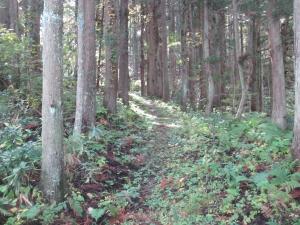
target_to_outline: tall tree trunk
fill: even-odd
[[[42,112],[42,145],[43,149],[42,154],[42,164],[41,183],[45,198],[52,202],[58,202],[62,200],[64,195],[63,179],[64,169],[63,132],[63,121],[62,98],[63,64],[63,47],[62,43],[63,25],[63,1],[59,0],[44,0],[44,17],[43,54],[43,97],[42,101],[43,105]]]
[[[1,0],[0,3],[0,24],[2,24],[5,28],[13,30],[15,33],[19,34],[18,24],[19,22],[19,12],[18,14],[19,9],[19,5],[17,0]]]
[[[225,37],[226,29],[226,22],[225,11],[221,10],[219,13],[220,20],[219,23],[219,29],[220,41],[220,58],[219,62],[220,66],[220,79],[218,80],[219,84],[219,101],[221,105],[221,103],[225,95],[225,87],[226,83],[223,81],[225,81],[226,63],[227,52],[226,51],[226,35]]]
[[[275,17],[273,14],[274,9],[276,8],[276,4],[275,0],[268,0],[268,8],[267,12],[268,26],[268,33],[271,50],[272,77],[272,121],[282,129],[285,129],[287,125],[286,118],[287,113],[286,108],[286,100],[285,85],[283,53],[281,36],[280,27],[280,19]]]
[[[11,0],[3,0],[1,1],[0,2],[0,24],[6,28],[8,29],[10,27],[9,12],[9,1]]]
[[[157,73],[156,72],[155,87],[155,97],[162,99],[163,98],[163,94],[164,70],[164,63],[162,59],[162,21],[163,13],[161,9],[162,1],[163,0],[155,0],[155,4],[154,15],[157,21],[155,29],[158,43],[157,41],[156,65]]]
[[[211,47],[210,52],[211,56],[215,58],[215,62],[211,63],[211,68],[215,84],[214,102],[214,106],[220,106],[221,100],[221,86],[223,82],[224,84],[224,80],[222,77],[222,73],[221,69],[222,61],[221,55],[222,47],[222,36],[224,35],[221,25],[222,27],[221,20],[221,11],[212,10],[211,17]]]
[[[162,70],[163,95],[163,99],[165,102],[169,101],[170,97],[169,83],[168,64],[168,49],[167,42],[168,44],[167,37],[167,33],[166,8],[166,0],[161,0],[160,6],[161,16],[160,21],[161,19],[160,25],[161,23],[161,30],[160,34],[161,38],[161,62],[162,66],[161,70]]]
[[[240,59],[240,58],[242,55],[242,49],[240,39],[238,16],[238,9],[237,2],[238,1],[234,0],[232,2],[233,7],[234,29],[235,42],[236,56],[236,60],[238,63],[238,71],[240,79],[241,87],[241,97],[238,109],[236,115],[237,118],[241,117],[242,113],[243,113],[245,104],[247,99],[247,92],[244,75],[243,69],[241,63],[239,63]]]
[[[204,8],[204,4],[202,4],[199,8],[199,14],[198,18],[199,24],[198,30],[199,34],[202,34],[202,42],[199,46],[199,57],[198,62],[201,66],[199,70],[199,90],[200,94],[198,108],[201,109],[206,105],[207,91],[207,82],[205,68],[203,43],[204,41]]]
[[[141,3],[141,28],[140,45],[140,56],[141,54],[140,63],[140,67],[141,85],[141,95],[144,96],[146,95],[145,72],[145,63],[146,65],[145,58],[144,50],[145,34],[145,7],[144,3]]]
[[[139,66],[139,45],[137,32],[138,30],[138,26],[137,16],[135,15],[133,16],[132,33],[132,41],[133,65],[133,76],[135,80],[138,80],[139,76],[138,72]],[[132,0],[132,3],[133,7],[136,7],[136,0]]]
[[[157,81],[158,71],[157,66],[158,46],[159,42],[158,31],[157,19],[155,11],[156,9],[156,5],[155,0],[150,0],[148,4],[148,17],[149,15],[147,27],[148,33],[148,63],[147,90],[147,94],[152,97],[156,95],[157,91],[156,89],[157,85]]]
[[[120,40],[119,47],[119,85],[120,97],[122,98],[123,104],[128,105],[129,105],[129,71],[128,66],[129,68],[128,57],[128,5],[128,0],[122,0],[120,6],[120,32],[119,36]]]
[[[117,10],[113,2],[109,0],[105,0],[105,4],[104,29],[105,51],[105,81],[104,94],[104,98],[103,102],[109,113],[116,113],[117,109],[117,103],[118,81],[118,65],[117,67],[118,61],[118,48],[117,44],[118,40],[117,36]]]
[[[189,4],[188,13],[188,40],[189,38],[188,47],[189,62],[188,69],[188,95],[190,104],[192,109],[195,110],[196,108],[196,99],[195,80],[195,71],[194,66],[196,65],[195,60],[195,44],[194,46],[195,40],[195,36],[193,18],[193,10],[195,6],[195,5],[191,3]]]
[[[205,74],[208,80],[207,103],[205,111],[205,112],[208,116],[212,111],[214,98],[215,92],[215,87],[211,69],[210,60],[210,30],[209,17],[209,13],[208,0],[204,0],[204,14],[203,12],[204,20],[203,30],[204,28],[203,35],[203,55],[205,63]]]
[[[294,128],[294,136],[292,150],[293,148],[293,154],[296,159],[300,160],[300,1],[295,0],[294,3],[294,39],[295,65],[294,63],[295,69],[294,68],[295,74],[295,109]]]
[[[17,0],[10,0],[9,3],[9,29],[14,32],[15,32],[18,37],[20,38],[19,21],[19,4]],[[15,55],[14,60],[13,58],[12,64],[14,64],[15,71],[14,72],[15,77],[14,75],[13,83],[16,88],[19,88],[21,83],[20,62],[19,55]]]
[[[170,63],[169,68],[170,66],[169,74],[170,84],[170,88],[171,96],[174,96],[176,90],[175,89],[175,84],[177,71],[177,67],[176,46],[172,43],[171,44],[171,45],[169,48],[169,55]],[[169,30],[169,35],[171,42],[173,42],[177,41],[176,40],[175,21],[175,3],[171,0],[169,0],[170,18]]]
[[[78,9],[79,0],[75,0],[75,16],[74,14],[75,18],[75,27],[77,34],[76,32],[76,36],[75,45],[78,50]],[[74,71],[73,75],[76,80],[77,80],[78,76],[78,51],[76,53],[75,60]]]
[[[19,5],[17,0],[10,0],[9,3],[9,24],[10,22],[9,28],[15,32],[18,36],[20,34],[19,31]]]
[[[30,65],[30,73],[37,75],[41,73],[41,61],[40,34],[40,30],[41,24],[40,24],[42,9],[43,11],[43,1],[39,0],[25,0],[26,16],[27,37],[29,38],[31,51],[31,59],[32,65]]]
[[[103,44],[103,40],[104,22],[104,10],[105,6],[103,4],[100,8],[101,10],[102,11],[98,13],[100,14],[99,17],[100,17],[98,21],[98,29],[100,30],[99,34],[99,38],[98,55],[97,67],[96,78],[96,90],[99,90],[101,81],[101,60]]]
[[[96,51],[95,26],[95,1],[91,1],[79,0],[78,5],[78,73],[77,86],[76,107],[76,111],[74,129],[74,133],[80,134],[82,131],[84,132],[91,128],[95,126],[96,102],[96,59],[95,55]]]
[[[181,85],[181,107],[184,112],[187,108],[188,96],[188,70],[189,64],[188,55],[189,57],[188,50],[188,43],[187,39],[188,31],[188,17],[189,1],[187,0],[183,0],[182,3],[182,10],[181,35],[181,56],[182,64]]]
[[[258,19],[254,16],[253,15],[250,19],[249,24],[249,32],[248,39],[249,39],[248,43],[249,43],[248,47],[248,51],[251,56],[253,60],[253,70],[251,76],[250,88],[251,92],[251,111],[260,111],[259,106],[260,102],[259,93],[259,79],[260,81],[259,74],[260,74],[258,69],[259,61],[259,54],[260,54],[258,50],[259,38],[259,33],[258,28],[259,30],[258,23]]]

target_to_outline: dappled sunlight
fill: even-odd
[[[131,102],[131,106],[130,104],[131,109],[139,115],[144,117],[149,120],[153,120],[157,119],[157,116],[151,114],[144,110],[136,104],[133,102]]]
[[[138,115],[142,116],[146,119],[153,125],[160,126],[164,126],[170,128],[178,128],[182,126],[178,122],[178,120],[171,118],[175,115],[170,112],[171,108],[166,104],[163,102],[159,101],[155,101],[144,98],[139,95],[135,93],[131,93],[130,95],[132,98],[131,105],[131,109],[137,113]]]

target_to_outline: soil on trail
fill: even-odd
[[[147,100],[135,95],[131,95],[134,101],[132,108],[139,114],[147,118],[151,127],[149,133],[151,134],[146,147],[147,150],[145,158],[145,165],[138,171],[142,174],[143,180],[140,184],[140,197],[137,203],[127,213],[127,219],[136,225],[158,225],[162,224],[157,219],[156,212],[149,209],[146,203],[151,194],[153,189],[159,182],[156,178],[164,175],[164,166],[167,160],[169,154],[171,154],[170,148],[173,148],[169,144],[171,131],[178,127],[179,117],[166,105],[159,103],[154,100]]]

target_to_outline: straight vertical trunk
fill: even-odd
[[[44,17],[43,56],[43,73],[42,126],[42,145],[43,149],[42,154],[42,163],[41,182],[44,195],[50,202],[58,202],[62,200],[64,195],[63,179],[64,169],[63,132],[63,118],[62,101],[63,67],[63,47],[62,43],[63,25],[63,1],[59,0],[44,0]]]
[[[148,58],[148,67],[147,88],[147,94],[152,97],[156,95],[157,91],[156,89],[158,72],[157,66],[158,46],[159,41],[157,20],[155,11],[156,7],[155,8],[156,5],[154,0],[150,0],[148,4],[148,14],[149,18],[148,19],[148,50],[147,54]]]
[[[162,48],[163,48],[162,41],[162,19],[163,15],[161,4],[162,6],[162,0],[155,0],[154,16],[155,16],[157,22],[156,24],[155,31],[157,38],[158,43],[157,41],[156,65],[157,73],[156,72],[155,87],[155,97],[162,99],[163,98],[163,94],[164,70],[164,60],[162,60],[163,51]]]
[[[295,109],[294,128],[294,136],[292,150],[293,148],[293,154],[295,158],[296,159],[300,160],[300,1],[295,0],[294,3],[294,43],[295,61],[295,65],[294,63],[295,69],[294,68],[295,74]]]
[[[95,1],[91,1],[79,0],[78,5],[78,73],[77,85],[76,108],[76,113],[75,118],[74,133],[80,134],[82,131],[84,132],[91,128],[95,126],[95,117],[96,111],[95,107],[96,101],[96,60],[95,55],[96,51],[95,34]]]
[[[145,63],[146,65],[144,52],[145,32],[145,6],[142,2],[141,4],[141,28],[140,45],[140,53],[141,57],[140,62],[140,67],[141,85],[141,95],[144,96],[146,95],[145,72]]]
[[[100,31],[99,35],[99,39],[98,56],[97,66],[96,79],[96,90],[99,90],[101,81],[101,60],[103,44],[103,39],[104,21],[104,5],[102,5],[99,11],[100,11],[98,15],[99,15],[98,23],[97,24]]]
[[[203,56],[205,63],[205,74],[208,80],[207,102],[205,112],[208,116],[212,111],[214,98],[215,92],[215,87],[211,69],[210,61],[210,32],[209,15],[208,0],[204,0],[204,23],[203,30],[204,28],[203,37]]]
[[[132,44],[133,62],[133,78],[136,80],[138,80],[139,76],[138,72],[139,66],[139,53],[138,38],[137,33],[138,29],[137,25],[138,25],[137,21],[137,17],[134,15],[132,19],[133,19],[132,30]],[[132,6],[135,7],[136,7],[136,0],[132,0]]]
[[[109,0],[104,1],[105,6],[104,27],[105,53],[105,81],[104,94],[104,98],[103,102],[109,113],[116,113],[117,109],[117,103],[118,81],[118,65],[117,67],[118,61],[118,48],[117,44],[118,40],[117,36],[117,14],[115,6],[113,2]]]
[[[162,21],[160,22],[161,28],[161,33],[160,31],[161,39],[161,59],[162,69],[161,67],[162,72],[162,76],[163,88],[162,86],[163,92],[163,100],[167,102],[170,98],[169,82],[168,65],[168,53],[167,38],[167,34],[166,11],[166,0],[161,0],[160,6],[161,16],[160,20]]]
[[[251,111],[260,111],[259,108],[260,101],[259,94],[259,79],[260,81],[258,67],[259,63],[258,61],[260,56],[259,55],[258,49],[259,39],[258,23],[258,19],[254,16],[250,18],[249,25],[249,32],[248,39],[249,39],[248,43],[249,43],[248,47],[248,51],[251,56],[253,60],[253,70],[251,76],[250,88],[251,94]]]
[[[75,20],[75,26],[76,32],[77,30],[75,44],[76,48],[78,48],[78,22],[77,24],[78,18],[78,1],[80,0],[75,0],[75,14],[74,12]],[[74,70],[73,75],[76,80],[77,80],[78,74],[78,51],[76,52],[75,61]]]
[[[268,33],[271,50],[272,79],[272,121],[282,129],[285,129],[287,125],[286,120],[287,111],[286,110],[286,99],[285,86],[284,67],[283,52],[281,36],[280,27],[280,19],[275,17],[273,14],[273,10],[276,8],[276,4],[275,0],[268,0],[268,8],[267,12],[268,26]]]
[[[187,108],[188,98],[188,69],[189,65],[188,54],[188,45],[187,41],[188,29],[188,11],[189,3],[187,0],[183,0],[182,4],[182,19],[181,23],[182,28],[181,33],[181,56],[182,64],[181,85],[181,107],[184,112]]]
[[[10,23],[9,28],[14,31],[18,36],[19,34],[19,5],[17,0],[10,0],[9,3],[9,25]]]
[[[221,64],[222,66],[222,55],[221,57],[222,45],[222,41],[224,33],[222,33],[221,15],[221,11],[212,10],[211,17],[211,25],[212,29],[211,33],[211,46],[214,46],[210,49],[210,53],[213,57],[217,59],[214,63],[211,63],[211,68],[215,84],[214,103],[215,106],[220,106],[221,100],[221,86],[223,82],[224,84],[224,80],[222,77]]]
[[[9,29],[14,32],[15,32],[18,37],[20,38],[19,23],[19,4],[17,0],[10,0],[9,3]],[[13,81],[14,86],[17,88],[21,87],[20,86],[21,80],[20,81],[21,76],[20,69],[20,62],[19,55],[16,55],[12,62],[13,65],[14,63],[15,73],[15,78]]]
[[[262,71],[262,62],[261,43],[260,39],[261,31],[261,18],[256,18],[256,39],[255,37],[256,45],[256,58],[255,56],[256,64],[256,84],[255,86],[257,95],[256,96],[256,110],[262,112],[263,110],[263,91],[264,83]],[[261,2],[259,1],[261,0],[257,0],[257,3]]]
[[[30,62],[29,69],[30,74],[36,75],[40,75],[41,73],[41,57],[40,36],[40,31],[41,23],[40,23],[42,11],[43,11],[43,1],[39,0],[24,0],[25,22],[26,31],[25,33],[28,39],[29,39],[30,53],[30,57],[29,62]]]
[[[218,80],[219,90],[219,94],[218,98],[219,104],[221,104],[223,97],[224,99],[225,93],[225,87],[226,83],[225,82],[226,58],[227,57],[226,50],[226,39],[225,32],[226,22],[225,13],[222,9],[219,13],[219,19],[218,30],[219,34],[220,50],[220,55],[219,66],[220,72],[219,70],[220,77]]]
[[[13,30],[15,33],[19,34],[19,29],[18,25],[19,21],[19,8],[18,10],[19,4],[17,0],[0,0],[0,24],[6,28],[9,29]]]
[[[198,62],[201,64],[202,62],[199,73],[199,88],[200,96],[199,101],[198,108],[201,109],[206,105],[207,89],[207,82],[205,68],[203,43],[204,41],[204,33],[203,35],[204,29],[204,9],[203,5],[204,5],[203,3],[199,9],[199,14],[198,18],[199,24],[199,33],[202,33],[202,42],[199,46],[199,58]]]
[[[189,63],[188,68],[188,95],[190,104],[193,110],[194,109],[195,111],[196,107],[196,101],[195,82],[195,72],[194,68],[195,62],[195,49],[194,45],[195,41],[195,36],[193,24],[193,10],[194,6],[191,2],[189,5],[188,12],[188,36],[189,40],[188,47]]]
[[[129,105],[129,71],[128,66],[129,68],[128,57],[128,0],[122,0],[120,6],[120,32],[119,36],[120,40],[119,47],[119,64],[118,62],[119,68],[119,88],[120,96],[122,99],[123,104],[128,105]]]
[[[176,51],[176,47],[172,45],[172,42],[171,45],[169,48],[169,53],[170,67],[169,73],[170,85],[170,91],[172,96],[174,96],[175,92],[175,83],[177,71],[177,65],[176,60],[177,62]],[[173,43],[176,39],[175,22],[175,8],[174,4],[176,4],[171,0],[169,0],[170,17],[169,32],[169,37],[171,37],[170,39]]]
[[[4,27],[8,29],[10,25],[9,14],[9,0],[4,0],[0,1],[0,24]]]

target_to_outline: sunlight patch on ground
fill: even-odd
[[[174,122],[170,123],[170,121],[153,121],[152,123],[155,125],[160,126],[164,126],[170,128],[178,128],[182,126],[178,124],[177,124]]]
[[[159,111],[162,112],[163,110],[163,114],[169,114],[172,112],[168,112],[171,110],[166,103],[160,102],[155,101],[155,103],[151,100],[146,99],[134,93],[130,93],[130,95],[134,101],[131,102],[131,107],[133,111],[149,120],[153,125],[160,126],[164,126],[170,128],[178,128],[182,126],[178,124],[178,121],[172,121],[172,115],[169,116],[171,117],[165,116],[159,116],[153,115]],[[147,106],[151,109],[143,109],[143,106]],[[159,105],[162,107],[158,107],[154,108],[154,105]],[[147,112],[149,111],[150,113]]]
[[[137,114],[145,117],[145,118],[150,120],[153,121],[158,119],[157,116],[155,116],[146,112],[146,111],[141,108],[136,104],[133,102],[131,102],[131,109],[137,113]]]

